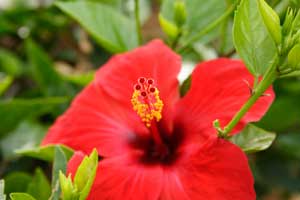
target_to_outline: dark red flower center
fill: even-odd
[[[176,141],[172,141],[172,138],[166,138],[167,133],[166,135],[163,129],[159,126],[159,122],[162,118],[162,110],[164,105],[159,95],[159,91],[155,85],[155,81],[151,78],[146,78],[142,77],[138,79],[138,83],[134,85],[134,90],[131,101],[134,109],[145,125],[149,130],[151,134],[151,139],[143,142],[139,141],[141,143],[143,143],[143,148],[145,151],[145,155],[142,161],[149,162],[163,162],[168,163],[173,160],[173,156],[175,151]]]

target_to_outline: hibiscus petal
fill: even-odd
[[[180,70],[181,64],[181,58],[164,44],[161,40],[153,40],[153,41],[144,46],[123,54],[114,56],[110,61],[100,68],[96,75],[96,81],[108,94],[129,107],[131,107],[130,99],[131,99],[133,91],[133,86],[136,84],[139,77],[151,78],[155,79],[155,83],[160,92],[160,97],[164,103],[163,116],[163,120],[170,124],[170,113],[172,113],[173,108],[179,97],[178,83],[177,76]]]
[[[58,118],[53,126],[49,130],[41,145],[62,143],[76,150],[80,150],[87,154],[91,152],[96,147],[100,155],[105,156],[119,155],[131,149],[131,142],[136,139],[138,133],[141,134],[147,135],[147,130],[133,110],[124,106],[118,102],[112,99],[93,83],[91,83],[76,97],[71,106],[62,116]]]
[[[172,177],[168,181],[164,182],[164,187],[161,199],[166,200],[207,200],[205,199],[214,200],[231,200],[236,199],[251,200],[255,200],[254,181],[249,168],[246,155],[236,146],[222,139],[218,139],[204,145],[193,157],[177,165],[175,170],[170,171],[169,177]]]
[[[136,159],[130,156],[126,155],[124,156],[117,156],[113,158],[103,159],[99,164],[96,177],[93,185],[91,191],[87,200],[96,200],[100,199],[123,200],[157,200],[159,196],[162,186],[162,169],[158,166],[145,166],[137,164]],[[78,164],[83,158],[83,156],[79,154],[75,154],[68,164],[68,172],[74,174],[78,168]]]
[[[249,87],[253,85],[254,79],[252,75],[248,71],[245,66],[241,61],[222,58],[202,63],[198,65],[192,75],[192,82],[190,90],[182,100],[178,103],[177,120],[178,121],[188,118],[190,122],[188,127],[193,127],[193,132],[200,131],[210,134],[217,132],[213,131],[212,124],[215,119],[219,119],[222,126],[225,126],[239,110],[251,95]],[[274,93],[271,86],[266,92],[267,95],[261,97],[243,118],[231,133],[234,134],[242,130],[245,125],[250,122],[257,121],[263,116],[268,109],[274,99]],[[190,132],[187,129],[186,132]]]

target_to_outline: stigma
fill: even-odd
[[[131,101],[133,108],[141,119],[144,124],[149,128],[150,127],[152,122],[157,122],[161,120],[162,116],[163,103],[159,96],[159,91],[155,85],[154,80],[150,78],[139,77],[137,84],[135,84],[133,89],[134,89]]]

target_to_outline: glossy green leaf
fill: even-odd
[[[45,200],[49,198],[51,193],[51,188],[49,182],[47,178],[44,174],[41,169],[37,168],[35,171],[35,173],[32,180],[29,184],[27,189],[27,193],[33,196],[34,198],[39,199],[45,199]]]
[[[275,58],[276,54],[276,48],[275,43],[269,33],[264,23],[261,15],[259,11],[258,5],[256,0],[242,0],[236,12],[234,20],[233,30],[233,34],[234,44],[238,53],[245,63],[248,69],[253,75],[258,76],[263,75],[268,67],[270,66]]]
[[[24,193],[11,193],[10,196],[11,200],[34,200],[36,199],[31,196],[31,195]]]
[[[1,48],[0,51],[0,69],[5,72],[9,75],[14,76],[18,76],[23,72],[22,63],[16,55],[9,51]]]
[[[99,44],[107,50],[113,53],[126,51],[135,47],[138,45],[137,35],[134,22],[133,20],[130,20],[123,15],[118,12],[114,9],[110,7],[97,2],[81,1],[75,2],[57,2],[56,5],[63,11],[81,24],[95,39]]]
[[[253,125],[249,124],[241,133],[233,136],[230,139],[233,143],[239,146],[243,151],[247,153],[251,153],[264,150],[270,147],[276,136],[276,134],[264,130]]]
[[[13,172],[4,177],[5,181],[5,185],[6,185],[5,189],[5,193],[8,194],[12,193],[13,192],[26,192],[29,184],[32,180],[32,176],[30,174],[22,172]]]
[[[50,97],[48,98],[26,99],[17,99],[2,101],[0,101],[0,116],[6,116],[1,119],[1,124],[5,124],[5,126],[0,126],[0,137],[4,135],[9,131],[11,131],[16,128],[19,123],[25,119],[43,114],[53,110],[55,108],[59,105],[69,102],[69,98],[65,97]]]
[[[181,39],[183,43],[198,33],[208,25],[221,16],[225,12],[226,8],[226,2],[218,0],[185,0],[186,8],[186,20],[183,26],[183,35]],[[162,2],[160,14],[167,20],[176,25],[174,3],[179,0],[163,0]],[[218,33],[218,31],[213,31],[205,35],[208,37],[203,37],[200,41],[206,41],[210,40],[215,37]]]
[[[46,52],[32,40],[28,39],[25,43],[26,50],[27,56],[29,60],[32,73],[34,79],[37,83],[44,94],[48,96],[57,96],[69,94],[72,94],[72,88],[64,82],[62,78],[54,68],[54,66],[53,62],[48,56]]]
[[[282,37],[281,32],[280,19],[278,15],[265,1],[266,0],[258,0],[259,9],[262,16],[264,22],[270,34],[273,38],[277,45],[281,44],[281,39]]]
[[[52,193],[50,199],[51,200],[59,200],[60,194],[61,194],[61,190],[59,186],[59,174],[61,170],[64,174],[66,172],[67,164],[68,159],[64,151],[60,146],[56,146],[55,149],[55,154],[53,166],[52,173],[52,185],[51,183],[52,189]]]
[[[89,157],[86,156],[81,163],[78,168],[74,179],[74,183],[77,187],[80,192],[80,200],[85,200],[88,195],[94,180],[96,174],[98,163],[98,154],[96,149],[94,149],[92,153],[91,153]]]
[[[18,150],[15,152],[21,155],[26,156],[27,156],[50,162],[51,162],[54,160],[55,156],[55,152],[57,147],[64,152],[64,156],[65,155],[67,160],[72,157],[73,151],[73,150],[63,145],[46,145],[48,146],[39,147],[32,149],[24,149]]]
[[[0,140],[0,147],[2,154],[2,155],[5,160],[9,160],[17,157],[19,155],[15,153],[15,150],[29,149],[38,146],[38,145],[45,134],[46,132],[46,128],[36,123],[26,122],[22,122],[16,129],[9,133],[5,137]]]

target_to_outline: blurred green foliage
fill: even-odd
[[[73,98],[93,77],[94,71],[110,57],[113,53],[125,51],[138,45],[134,24],[132,0],[94,0],[89,3],[78,0],[77,4],[71,4],[79,9],[74,13],[67,1],[61,1],[54,6],[52,1],[46,5],[39,3],[33,6],[26,5],[25,1],[10,1],[17,3],[8,8],[2,8],[0,3],[0,114],[1,118],[0,127],[0,177],[5,179],[5,191],[7,199],[10,193],[17,192],[21,193],[26,192],[37,199],[47,199],[50,195],[52,199],[57,199],[60,191],[57,186],[59,170],[65,171],[66,163],[72,152],[65,147],[53,146],[42,149],[36,149],[47,129],[60,114],[64,112]],[[271,148],[259,153],[250,155],[250,161],[255,176],[258,199],[290,199],[296,195],[300,195],[300,75],[292,77],[283,78],[275,82],[276,100],[264,118],[255,125],[278,134],[277,138]],[[196,63],[214,56],[236,57],[231,35],[233,14],[216,29],[206,34],[192,45],[182,52],[183,60]],[[187,5],[187,21],[183,26],[187,28],[178,44],[184,44],[187,40],[224,13],[234,0],[202,1],[190,0]],[[160,1],[143,0],[141,4],[141,11],[143,26],[143,33],[145,40],[157,37],[165,38],[158,23],[157,16],[160,9]],[[296,0],[269,0],[270,4],[280,15],[283,22],[287,7],[300,8],[300,2]],[[162,0],[161,14],[174,24],[173,11],[170,0]],[[48,161],[54,161],[52,187],[57,189],[52,192],[50,185],[51,166]],[[19,199],[20,194],[13,194],[13,199]],[[208,57],[207,48],[212,52]],[[91,15],[81,15],[87,12]],[[0,184],[0,198],[1,194],[1,182]],[[64,14],[61,10],[69,14]]]

